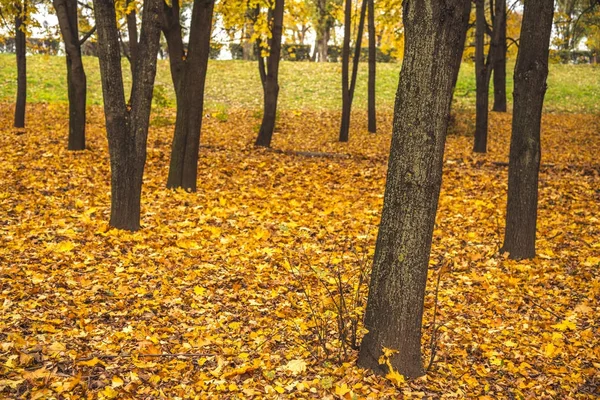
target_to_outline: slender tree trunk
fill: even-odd
[[[69,127],[68,150],[85,150],[86,101],[86,94],[87,82],[81,55],[81,47],[79,38],[77,8],[77,0],[53,0],[53,4],[58,18],[59,25],[65,46],[67,70],[67,80],[69,104]]]
[[[362,342],[358,360],[359,366],[370,369],[379,374],[388,373],[388,367],[379,363],[383,347],[397,351],[388,360],[393,369],[408,378],[424,375],[421,357],[421,330],[425,290],[432,237],[441,183],[444,146],[451,102],[453,86],[464,44],[470,9],[470,0],[404,1],[405,54],[396,99],[392,139],[382,217],[377,240],[364,325],[369,329]]]
[[[194,0],[190,29],[189,44],[187,54],[183,48],[182,30],[179,21],[179,6],[174,1],[172,8],[164,3],[163,27],[169,48],[169,52],[174,54],[171,64],[171,71],[176,94],[177,106],[177,115],[171,153],[171,157],[167,187],[172,188],[182,188],[196,192],[197,184],[198,154],[199,150],[203,110],[205,81],[209,56],[212,19],[214,4],[214,0]]]
[[[255,143],[255,146],[270,147],[272,137],[275,125],[278,95],[279,91],[278,77],[278,73],[281,50],[281,40],[283,28],[284,0],[276,0],[273,15],[272,36],[269,42],[270,48],[270,53],[267,62],[267,71],[263,81],[264,101],[264,108],[263,117],[259,133]]]
[[[339,137],[339,142],[348,142],[349,138],[349,128],[351,104],[349,86],[349,68],[350,46],[351,22],[351,18],[352,4],[351,0],[346,0],[345,6],[344,29],[344,34],[342,50],[342,110],[341,123]]]
[[[474,145],[473,152],[485,153],[487,149],[488,117],[489,93],[489,84],[486,78],[488,74],[488,66],[485,60],[484,47],[484,40],[486,27],[485,12],[485,4],[484,0],[476,0],[476,48],[475,52],[476,86],[476,124]]]
[[[369,62],[368,77],[368,131],[372,133],[376,133],[376,99],[375,95],[376,93],[375,89],[376,77],[376,44],[374,20],[374,0],[368,0],[368,27],[369,49],[368,64]]]
[[[509,163],[508,194],[505,237],[502,250],[509,253],[511,259],[533,258],[535,254],[536,228],[538,195],[538,179],[541,154],[540,129],[548,68],[549,41],[551,36],[554,0],[529,0],[525,2],[520,41],[520,45],[514,75],[514,104]]]
[[[355,43],[355,53],[353,58],[352,73],[350,80],[350,84],[348,88],[348,93],[343,104],[342,117],[339,140],[342,142],[347,142],[349,137],[350,120],[351,114],[351,109],[356,83],[359,64],[362,38],[363,35],[365,18],[366,14],[367,0],[363,0],[362,3],[360,16],[357,31],[357,39]],[[345,60],[348,65],[350,60]]]
[[[506,0],[496,0],[495,7],[495,19],[494,35],[498,38],[495,49],[493,70],[494,100],[492,111],[507,112],[506,82],[506,55],[507,51],[506,40],[506,21],[507,15],[506,4]]]
[[[26,93],[27,78],[26,65],[26,41],[24,19],[27,7],[27,1],[23,1],[22,7],[20,2],[17,2],[17,15],[15,18],[15,45],[17,65],[17,94],[14,118],[14,127],[23,128],[25,125]]]
[[[134,5],[132,9],[127,13],[126,18],[128,33],[129,50],[130,60],[130,64],[132,77],[136,67],[136,61],[138,57],[138,43],[137,20],[137,13]],[[129,9],[134,0],[127,0],[126,4]]]
[[[146,157],[146,146],[160,35],[159,15],[163,0],[144,0],[142,26],[138,51],[139,57],[133,77],[130,104],[126,104],[122,77],[121,58],[115,9],[112,1],[94,0],[94,8],[98,37],[98,49],[104,101],[104,106],[111,167],[111,210],[110,225],[120,229],[137,230],[140,226],[140,203],[143,173]]]

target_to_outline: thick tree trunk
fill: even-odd
[[[511,259],[534,258],[535,250],[538,192],[538,178],[541,155],[540,130],[543,102],[546,89],[546,81],[548,70],[549,41],[552,27],[553,9],[553,0],[529,0],[525,2],[520,41],[520,45],[514,75],[514,101],[512,131],[509,161],[508,194],[505,237],[502,251],[508,252]]]
[[[267,63],[267,68],[266,75],[260,78],[263,80],[264,102],[263,118],[257,139],[256,138],[255,146],[270,147],[272,137],[275,125],[278,95],[279,91],[278,77],[278,73],[281,49],[281,40],[283,29],[284,0],[276,0],[273,15],[272,36],[269,42],[270,47],[270,51]]]
[[[484,48],[484,40],[486,27],[485,12],[485,4],[484,0],[476,0],[476,42],[475,59],[476,81],[476,118],[475,135],[473,152],[485,153],[487,149],[488,119],[489,93],[489,80],[487,79],[488,71],[488,66],[485,59]]]
[[[17,15],[15,18],[15,44],[17,67],[17,94],[14,118],[14,127],[23,128],[25,125],[26,93],[27,78],[26,65],[26,41],[24,20],[24,16],[28,2],[24,1],[22,7],[20,2],[17,3]]]
[[[67,70],[67,78],[69,105],[69,127],[68,150],[85,150],[86,99],[86,77],[82,61],[78,27],[77,6],[77,0],[53,0],[53,4],[57,15],[61,32],[65,46]]]
[[[493,71],[494,101],[492,110],[499,112],[507,112],[506,81],[506,55],[507,51],[506,40],[506,19],[507,15],[506,4],[506,0],[496,0],[495,7],[495,21],[494,34],[497,38],[495,49]]]
[[[203,110],[205,81],[208,64],[214,0],[195,0],[192,13],[188,51],[184,54],[179,17],[179,9],[175,1],[171,10],[165,10],[165,15],[168,19],[167,25],[163,24],[163,29],[168,28],[165,32],[170,54],[172,49],[175,59],[171,61],[171,71],[176,92],[177,106],[177,115],[171,153],[171,157],[167,187],[172,188],[182,188],[196,192],[197,184],[198,154],[199,150]]]
[[[156,71],[160,32],[159,17],[162,0],[144,0],[142,27],[138,52],[139,58],[133,75],[130,105],[126,104],[122,77],[121,62],[116,15],[113,1],[94,0],[94,7],[98,36],[98,48],[110,158],[111,170],[111,210],[110,225],[120,229],[137,230],[140,226],[140,202],[143,174],[146,157],[146,146],[154,82]]]
[[[376,99],[375,95],[376,93],[375,89],[376,77],[376,44],[374,20],[374,0],[368,0],[368,27],[369,49],[368,62],[369,66],[368,71],[368,131],[372,133],[376,133]]]
[[[345,6],[344,29],[344,34],[342,50],[342,87],[342,112],[339,139],[340,142],[347,142],[349,139],[349,128],[351,104],[349,86],[349,68],[350,46],[351,22],[352,0],[346,0]]]
[[[432,237],[441,183],[444,146],[451,102],[453,85],[464,43],[470,8],[470,0],[427,1],[404,1],[405,52],[396,99],[392,139],[382,217],[376,246],[364,326],[369,330],[362,342],[358,360],[359,366],[368,368],[379,374],[388,373],[388,367],[378,363],[383,347],[397,351],[389,359],[391,367],[406,377],[413,378],[424,374],[421,356],[421,330],[425,289]]]

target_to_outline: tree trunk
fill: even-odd
[[[368,131],[372,133],[376,133],[376,100],[375,96],[376,92],[375,90],[376,76],[376,44],[374,20],[374,0],[368,0],[368,27],[369,49],[368,62],[369,66],[368,71]]]
[[[179,7],[177,2],[173,2],[173,7],[164,4],[163,27],[169,48],[169,52],[175,55],[171,61],[171,71],[176,94],[177,106],[177,113],[167,185],[170,188],[182,188],[196,192],[197,184],[198,154],[199,150],[203,110],[205,81],[208,64],[214,0],[195,0],[192,13],[188,50],[187,55],[183,49],[182,29],[179,20]]]
[[[540,130],[543,102],[546,89],[546,81],[548,69],[549,40],[551,35],[553,12],[553,0],[528,0],[525,4],[520,39],[520,43],[514,75],[514,104],[509,163],[508,194],[505,237],[502,251],[508,252],[511,259],[534,258],[535,252],[539,170],[541,155]]]
[[[346,95],[343,99],[342,122],[341,120],[339,141],[343,142],[347,142],[349,137],[349,133],[352,102],[356,83],[360,57],[362,37],[363,35],[365,18],[366,14],[367,0],[363,0],[362,3],[360,16],[357,31],[357,39],[355,43],[355,53],[353,59],[352,73]],[[349,64],[349,56],[348,54],[346,61],[341,61],[345,64]],[[342,76],[344,73],[344,64],[342,67]],[[345,44],[346,35],[343,39]]]
[[[129,57],[132,76],[133,76],[136,67],[136,63],[138,56],[138,43],[137,20],[137,13],[134,4],[134,8],[127,13],[126,18],[128,32],[129,52],[130,57]],[[126,4],[129,9],[131,3],[135,0],[127,0]]]
[[[365,325],[368,331],[362,342],[358,360],[359,366],[370,369],[379,374],[388,373],[388,367],[379,363],[383,347],[397,351],[388,359],[392,368],[409,379],[424,374],[421,356],[421,330],[425,289],[432,237],[441,183],[444,146],[452,96],[452,88],[463,47],[469,18],[470,0],[404,1],[403,19],[405,30],[405,52],[396,99],[392,139],[383,209],[376,247],[365,318]]]
[[[94,8],[98,37],[98,51],[103,92],[105,115],[110,157],[111,173],[111,210],[110,225],[119,229],[136,230],[140,228],[140,202],[143,174],[146,157],[146,146],[160,35],[159,17],[162,0],[144,0],[142,26],[138,51],[139,58],[133,75],[130,104],[126,104],[122,77],[121,60],[114,2],[102,0],[94,0]]]
[[[488,79],[486,79],[488,66],[485,60],[484,47],[484,40],[486,27],[485,12],[485,4],[484,0],[476,0],[476,42],[475,59],[476,81],[476,121],[474,147],[473,152],[485,153],[487,149],[488,117],[489,89]]]
[[[69,127],[68,150],[85,150],[86,99],[86,77],[82,61],[78,27],[77,6],[77,0],[53,0],[53,4],[57,15],[66,53],[68,95],[69,101]]]
[[[351,12],[352,0],[346,0],[345,6],[344,29],[344,34],[342,50],[342,110],[341,123],[339,137],[339,142],[348,142],[349,138],[349,128],[351,104],[349,88],[349,65],[350,45],[351,23]]]
[[[507,16],[506,5],[506,0],[496,0],[495,7],[495,18],[494,35],[498,38],[495,49],[493,70],[494,100],[492,111],[507,112],[506,82],[506,55],[507,51],[506,40],[506,20]]]
[[[272,36],[269,41],[270,53],[267,62],[267,70],[263,80],[264,102],[263,118],[258,136],[255,143],[255,146],[270,147],[276,119],[277,102],[279,90],[278,77],[278,73],[281,50],[281,40],[283,28],[284,0],[276,0],[273,15]]]
[[[20,2],[17,2],[17,14],[15,18],[15,44],[17,67],[17,94],[14,118],[14,127],[19,128],[23,128],[25,124],[26,94],[27,77],[26,68],[26,41],[24,20],[24,16],[26,12],[27,2],[24,0],[22,7]]]

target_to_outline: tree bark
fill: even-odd
[[[511,259],[534,258],[535,250],[538,192],[538,180],[541,154],[540,129],[548,66],[549,43],[552,26],[554,0],[529,0],[525,3],[519,49],[514,76],[514,105],[509,162],[508,193],[505,236],[502,251],[508,252]]]
[[[507,51],[506,38],[506,21],[507,15],[506,4],[506,0],[496,0],[495,7],[495,15],[494,34],[497,35],[497,41],[495,49],[493,71],[494,101],[492,110],[498,112],[507,112],[506,81],[506,55]]]
[[[376,99],[375,95],[376,93],[375,89],[376,77],[376,44],[374,20],[374,0],[368,0],[368,32],[369,44],[368,65],[369,63],[368,72],[368,131],[372,133],[376,133]]]
[[[488,117],[489,95],[489,81],[487,78],[489,65],[485,62],[484,41],[486,27],[485,10],[485,0],[476,0],[476,42],[475,59],[476,81],[476,122],[473,152],[485,153],[487,149]]]
[[[56,11],[57,16],[61,33],[65,47],[66,54],[67,74],[67,80],[69,104],[69,125],[68,150],[85,150],[86,99],[86,94],[87,82],[81,55],[81,47],[79,38],[77,8],[77,0],[53,0],[53,5]]]
[[[17,66],[17,93],[14,118],[14,127],[19,128],[25,127],[26,93],[27,78],[26,65],[26,42],[24,18],[27,8],[27,1],[24,1],[21,6],[20,0],[16,5],[17,9],[17,14],[15,18],[15,47]]]
[[[136,230],[140,229],[140,203],[143,173],[146,157],[146,146],[154,83],[156,71],[160,32],[159,17],[162,0],[144,0],[142,23],[138,53],[139,58],[133,75],[130,102],[126,104],[122,77],[121,60],[114,2],[105,0],[94,0],[94,8],[98,37],[98,50],[104,101],[104,106],[109,148],[111,171],[111,210],[110,225],[119,229]]]
[[[463,47],[469,18],[470,0],[420,1],[409,0],[404,2],[403,20],[405,29],[405,52],[396,99],[391,147],[382,215],[375,252],[364,325],[369,331],[362,341],[358,361],[359,366],[370,369],[379,374],[388,373],[388,367],[379,363],[383,347],[398,351],[388,359],[392,368],[408,378],[424,375],[421,357],[421,330],[425,290],[432,237],[441,183],[444,146],[450,110],[453,85]]]
[[[163,30],[169,47],[171,71],[177,102],[177,113],[171,155],[167,187],[172,188],[182,188],[196,192],[197,182],[198,156],[200,141],[203,110],[205,81],[209,56],[214,0],[195,0],[193,6],[188,49],[187,54],[184,49],[181,26],[179,20],[179,6],[175,0],[172,7],[164,4],[163,11]]]
[[[272,137],[275,125],[279,89],[278,78],[278,73],[281,50],[281,40],[283,28],[284,0],[275,0],[275,6],[273,13],[272,38],[269,41],[270,52],[267,62],[267,69],[266,74],[263,78],[264,104],[263,117],[259,133],[255,143],[255,146],[270,147]]]

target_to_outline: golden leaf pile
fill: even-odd
[[[329,358],[319,353],[310,308],[298,279],[300,273],[322,318],[335,319],[335,310],[324,288],[337,269],[350,286],[360,258],[372,258],[382,203],[392,115],[380,115],[380,135],[355,128],[349,144],[337,143],[338,114],[282,111],[272,146],[279,151],[254,149],[253,144],[259,119],[249,111],[231,111],[226,122],[207,116],[204,122],[197,194],[165,189],[172,126],[151,128],[142,202],[142,231],[130,233],[108,227],[110,180],[107,146],[100,108],[90,108],[87,151],[75,153],[66,151],[67,107],[55,105],[29,106],[28,129],[11,129],[11,106],[0,107],[0,397],[11,398],[301,398],[442,398],[591,398],[600,394],[600,216],[599,119],[584,115],[549,115],[544,118],[537,259],[517,263],[498,254],[503,235],[510,115],[491,115],[489,155],[471,154],[471,114],[457,115],[455,133],[448,137],[443,186],[434,237],[424,325],[425,363],[430,355],[435,281],[444,264],[438,302],[437,357],[427,377],[407,382],[398,374],[379,378],[355,366],[356,351],[338,363],[333,342]],[[335,153],[342,156],[312,157],[291,151]],[[364,114],[356,114],[353,127],[366,126]],[[290,274],[290,263],[301,271]]]

